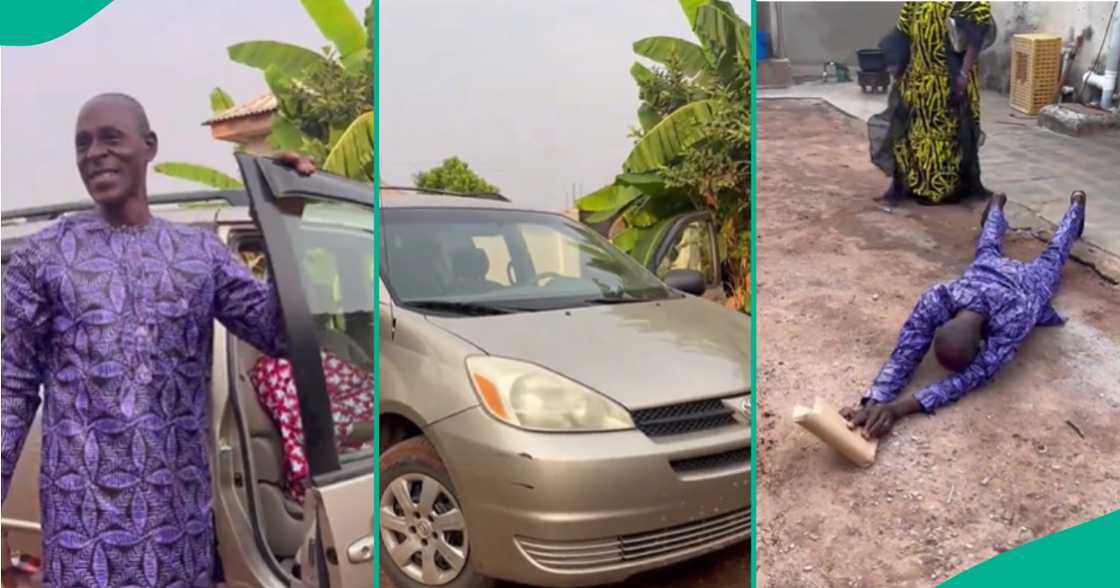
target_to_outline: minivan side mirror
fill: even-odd
[[[705,293],[707,286],[705,277],[702,273],[694,270],[680,269],[676,269],[668,272],[663,280],[665,284],[671,288],[696,296],[701,296]]]

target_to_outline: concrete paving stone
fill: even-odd
[[[982,93],[981,109],[986,140],[980,152],[984,182],[991,190],[1006,192],[1010,200],[1024,205],[1041,219],[1051,224],[1060,222],[1071,192],[1080,188],[1090,195],[1090,208],[1083,240],[1100,255],[1120,258],[1120,130],[1110,130],[1080,137],[1064,135],[1039,126],[1037,118],[1011,111],[1006,96],[986,91]],[[808,82],[788,88],[759,91],[759,99],[794,98],[822,100],[852,117],[865,121],[885,108],[886,96],[863,94],[856,84]]]

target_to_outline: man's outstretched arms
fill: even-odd
[[[946,285],[938,285],[924,292],[904,325],[895,348],[887,362],[881,369],[865,395],[865,402],[884,404],[894,401],[913,376],[914,372],[931,346],[936,329],[954,316],[958,309],[950,294]]]

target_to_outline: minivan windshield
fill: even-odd
[[[676,296],[652,274],[591,229],[555,214],[487,209],[447,208],[391,208],[382,210],[383,243],[382,250],[383,277],[399,303],[423,311],[455,315],[485,315],[656,300]]]

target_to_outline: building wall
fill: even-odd
[[[788,58],[793,66],[802,70],[817,69],[826,62],[836,60],[855,66],[857,49],[875,47],[883,36],[895,25],[902,2],[759,2],[760,30],[770,30],[780,57]],[[1105,34],[1114,1],[1092,2],[992,2],[993,15],[998,31],[996,42],[980,56],[982,83],[985,88],[1008,94],[1010,79],[1010,44],[1012,35],[1020,33],[1048,33],[1062,36],[1068,45],[1081,30],[1089,29],[1083,48],[1073,64],[1069,78],[1073,85],[1080,86],[1080,78],[1092,63],[1105,39]],[[773,31],[774,27],[781,30],[776,36]]]
[[[780,52],[778,56],[788,58],[793,66],[815,67],[818,71],[825,62],[836,61],[856,66],[856,50],[877,47],[878,43],[896,24],[902,2],[761,2],[759,11],[761,27],[769,21],[779,23],[781,31],[776,42]],[[762,15],[772,13],[776,7],[776,18],[766,19]],[[767,4],[766,9],[761,9],[761,4]]]
[[[1092,32],[1086,38],[1080,53],[1073,64],[1068,79],[1071,86],[1080,87],[1080,80],[1093,61],[1105,40],[1105,32],[1115,2],[993,2],[993,16],[998,29],[997,41],[980,56],[982,85],[986,88],[1004,93],[1009,93],[1010,77],[1010,42],[1013,35],[1021,33],[1044,33],[1062,36],[1066,44],[1072,43],[1077,34],[1087,28]]]

